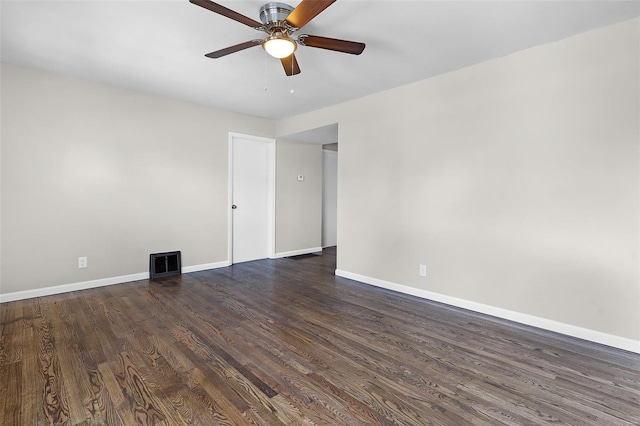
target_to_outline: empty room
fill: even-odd
[[[0,424],[5,425],[640,425],[640,1],[442,1],[296,0],[288,4],[258,0],[76,1],[0,0]]]

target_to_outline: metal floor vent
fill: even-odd
[[[181,274],[181,252],[178,251],[171,252],[150,254],[150,260],[149,271],[150,279],[152,280]]]

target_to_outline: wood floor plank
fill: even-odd
[[[68,394],[71,387],[65,387],[64,382],[67,380],[72,382],[73,377],[64,377],[60,365],[60,358],[58,355],[58,347],[56,343],[52,329],[56,319],[50,316],[51,307],[57,302],[51,303],[39,303],[34,318],[34,325],[38,338],[38,355],[40,363],[39,370],[42,376],[43,384],[42,388],[44,403],[43,408],[46,421],[50,424],[68,424],[70,414],[68,400]]]
[[[22,394],[22,370],[23,346],[22,325],[23,319],[22,308],[23,304],[21,300],[16,303],[7,303],[0,305],[0,330],[2,330],[2,334],[0,334],[0,412],[6,413],[6,419],[11,422],[20,423],[21,419],[20,400],[12,397],[14,395],[18,395]]]
[[[100,407],[95,397],[100,395],[102,389],[100,376],[96,369],[92,367],[93,361],[87,358],[87,354],[82,355],[85,348],[84,340],[79,337],[81,321],[78,321],[78,315],[82,312],[71,309],[75,307],[74,299],[67,303],[55,303],[49,304],[52,321],[60,325],[53,328],[52,332],[60,367],[60,376],[71,379],[76,386],[66,386],[67,399],[70,419],[84,419],[89,424],[100,424],[106,421],[101,411],[95,409]]]
[[[2,386],[0,389],[0,411],[3,414],[2,419],[9,424],[23,424],[22,413],[21,400],[13,396],[24,394],[22,380],[22,368],[23,364],[20,362],[13,362],[15,363],[6,364],[2,370]]]
[[[0,304],[0,422],[4,425],[248,425],[306,424],[311,425],[537,425],[550,424],[626,426],[640,424],[640,355],[373,287],[335,276],[335,249],[327,249],[322,256],[257,261],[153,281],[146,280],[71,293]]]
[[[24,310],[25,327],[22,330],[21,336],[22,354],[22,361],[21,394],[7,394],[6,397],[10,399],[15,398],[17,399],[15,403],[20,406],[20,413],[21,421],[14,424],[42,424],[44,415],[43,384],[44,382],[40,370],[38,351],[38,336],[34,326],[34,317],[36,314],[36,307],[39,302],[39,299],[32,299],[25,301]]]

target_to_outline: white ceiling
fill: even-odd
[[[389,1],[339,0],[298,32],[364,42],[367,46],[362,55],[356,56],[301,46],[296,53],[302,72],[299,76],[286,77],[279,61],[266,55],[259,46],[218,59],[204,58],[205,53],[263,36],[259,32],[183,0],[161,1],[119,1],[1,0],[1,58],[3,62],[38,68],[266,118],[279,119],[314,110],[443,73],[640,15],[640,3],[636,1]],[[259,21],[258,10],[265,0],[218,0],[221,4]]]

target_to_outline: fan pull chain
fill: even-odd
[[[268,88],[267,83],[267,53],[265,49],[264,54],[264,92],[267,92]]]
[[[294,73],[294,63],[296,60],[294,55],[292,53],[291,58],[291,74],[293,77]],[[294,94],[294,90],[293,87],[290,91],[290,94]]]

